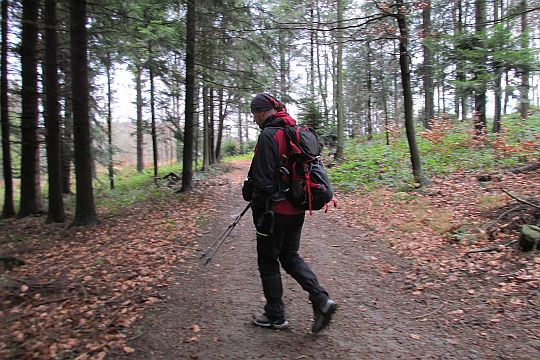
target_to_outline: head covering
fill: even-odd
[[[252,99],[251,104],[251,113],[256,113],[265,112],[274,109],[277,111],[285,110],[285,106],[271,95],[266,93],[259,93]]]

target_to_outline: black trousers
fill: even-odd
[[[264,308],[266,316],[271,320],[282,320],[285,316],[282,298],[283,293],[280,266],[300,284],[303,289],[309,293],[309,298],[314,307],[320,307],[325,304],[328,297],[328,293],[320,285],[316,276],[305,261],[298,255],[302,228],[304,222],[305,214],[295,215],[283,215],[275,214],[275,221],[273,234],[266,236],[257,233],[257,244],[258,266],[266,303]],[[255,225],[262,214],[255,210],[253,216]]]

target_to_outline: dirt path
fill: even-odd
[[[443,294],[433,294],[420,300],[407,291],[408,283],[403,274],[410,264],[390,251],[386,244],[376,239],[365,238],[359,230],[340,225],[338,221],[339,209],[326,214],[319,212],[307,218],[302,239],[301,254],[311,265],[323,285],[340,305],[330,330],[318,335],[309,334],[312,313],[306,294],[294,280],[284,274],[284,300],[290,328],[283,331],[274,331],[251,326],[251,315],[261,311],[264,301],[257,270],[254,231],[249,211],[234,230],[214,260],[206,267],[200,266],[198,251],[177,268],[177,283],[170,287],[163,302],[144,316],[135,329],[135,337],[130,344],[137,351],[128,358],[137,359],[419,359],[528,359],[540,357],[540,348],[537,339],[521,339],[484,337],[476,335],[485,328],[496,326],[481,318],[475,323],[453,322],[451,318],[452,300]],[[227,182],[215,191],[216,205],[216,217],[201,226],[209,231],[199,240],[199,247],[204,250],[244,207],[246,203],[239,197],[241,183],[247,171],[247,164],[236,164],[226,176]],[[385,263],[394,270],[384,272]]]

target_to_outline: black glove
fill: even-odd
[[[274,223],[274,215],[273,211],[265,211],[259,218],[256,225],[256,229],[258,233],[264,236],[270,235],[273,234],[275,221]]]
[[[253,190],[254,185],[252,180],[248,178],[249,179],[245,180],[242,188],[242,195],[244,200],[249,202],[250,201],[252,200]]]

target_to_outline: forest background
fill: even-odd
[[[102,167],[106,169],[110,188],[114,188],[115,172],[135,161],[138,173],[151,164],[155,181],[159,178],[159,164],[182,163],[182,191],[192,190],[193,168],[205,170],[226,154],[244,153],[252,148],[256,134],[247,105],[255,92],[270,91],[295,110],[300,122],[314,126],[338,163],[343,160],[347,141],[371,141],[376,134],[385,134],[388,145],[391,133],[405,128],[414,182],[425,184],[415,127],[442,129],[472,117],[476,140],[490,132],[504,135],[501,116],[517,108],[524,123],[528,120],[531,101],[538,103],[538,26],[538,5],[535,1],[373,2],[340,1],[276,2],[267,3],[234,1],[186,2],[171,1],[95,2],[31,1],[3,2],[2,74],[4,217],[15,215],[13,182],[20,178],[19,217],[44,211],[41,176],[47,173],[48,222],[65,221],[62,196],[71,192],[72,167],[75,163],[76,209],[73,224],[88,224],[96,222],[93,182]],[[488,127],[487,109],[493,109],[493,118]],[[125,74],[133,77],[129,85]]]
[[[487,339],[480,348],[499,343],[512,348],[517,338],[529,357],[537,343],[540,259],[533,250],[539,243],[540,79],[539,69],[540,7],[538,0],[372,1],[270,1],[240,0],[202,1],[152,0],[110,1],[2,0],[1,96],[2,150],[0,245],[0,355],[10,359],[29,355],[39,358],[103,358],[105,353],[133,353],[126,338],[144,309],[159,302],[171,280],[173,267],[189,262],[206,216],[216,213],[212,196],[224,196],[218,174],[228,169],[229,156],[239,156],[242,165],[251,155],[258,132],[248,108],[254,94],[268,91],[284,102],[300,122],[315,127],[324,146],[323,160],[340,199],[341,212],[334,214],[335,225],[356,227],[412,264],[385,263],[371,257],[369,261],[384,274],[396,274],[405,286],[395,297],[416,296],[439,290],[447,301],[437,305],[432,315],[449,306],[441,317],[449,324],[472,324],[469,314],[484,316],[494,326],[473,336]],[[529,248],[515,246],[522,226],[529,226]],[[504,341],[489,341],[488,330],[499,340],[504,327],[513,329]],[[188,340],[194,343],[200,328],[192,327]],[[354,238],[350,245],[353,250],[368,243]],[[409,340],[420,340],[413,332]]]

